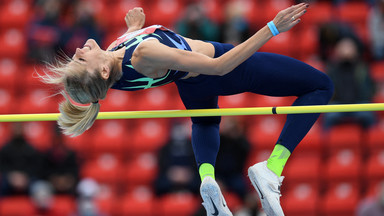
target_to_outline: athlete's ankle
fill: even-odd
[[[201,180],[202,181],[207,177],[212,177],[215,181],[214,169],[213,165],[212,165],[208,163],[204,163],[202,164],[201,164],[199,168],[199,172]]]
[[[287,161],[291,153],[290,152],[285,146],[278,144],[277,143],[271,155],[267,161],[267,167],[279,177],[281,176],[282,172]]]

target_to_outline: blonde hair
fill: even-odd
[[[113,84],[112,79],[104,80],[101,76],[101,74],[97,71],[90,73],[86,70],[86,66],[74,61],[63,53],[61,57],[56,58],[55,64],[47,63],[47,71],[44,71],[44,75],[38,75],[43,83],[52,84],[57,86],[61,89],[60,93],[64,96],[65,100],[59,104],[60,117],[59,115],[58,123],[64,134],[72,136],[72,137],[80,135],[91,127],[96,119],[100,108],[99,99],[104,99],[108,90]],[[77,103],[84,104],[91,104],[86,106],[80,106],[72,103],[69,97]]]

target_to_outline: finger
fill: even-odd
[[[143,12],[143,9],[140,7],[136,7],[133,9],[137,12]]]
[[[306,8],[303,8],[303,10],[302,8],[300,12],[300,10],[294,11],[296,12],[292,14],[292,19],[293,17],[295,21],[297,19],[304,15],[307,11]]]
[[[291,13],[297,9],[306,5],[306,3],[299,3],[301,4],[294,5],[284,10],[288,13]]]
[[[301,21],[300,17],[299,19],[297,19],[291,23],[291,28],[292,28],[296,25]]]
[[[305,4],[297,8],[293,11],[292,11],[290,15],[289,13],[290,17],[292,14],[292,16],[300,14],[301,12],[306,10],[307,9],[309,5],[307,4]]]

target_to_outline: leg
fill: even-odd
[[[307,105],[320,105],[328,103],[333,93],[333,87],[329,78],[324,74],[306,64],[288,57],[272,54],[261,53],[253,56],[246,67],[258,68],[252,85],[251,92],[272,96],[296,96],[298,97],[292,106]],[[268,160],[257,164],[249,168],[248,173],[252,183],[259,195],[264,209],[268,215],[284,215],[279,201],[280,193],[280,187],[284,178],[280,176],[283,168],[291,153],[308,132],[319,116],[319,114],[295,114],[293,115],[287,115],[287,119],[273,152]]]
[[[200,175],[202,182],[200,189],[201,196],[203,200],[203,205],[209,215],[216,215],[231,216],[232,214],[229,209],[217,183],[216,184],[214,173],[214,167],[220,144],[219,130],[219,126],[221,119],[220,117],[192,117],[192,143],[196,161],[198,165]],[[187,109],[208,108],[217,108],[218,97],[198,97],[199,99],[187,97],[185,94],[187,88],[179,87],[180,95]]]
[[[250,66],[258,69],[254,79],[255,83],[251,91],[255,93],[272,96],[296,96],[298,97],[292,106],[313,105],[323,105],[328,103],[333,94],[333,85],[328,76],[314,68],[304,63],[294,59],[280,55],[265,53],[260,53],[253,58]],[[287,115],[287,119],[283,129],[277,142],[285,147],[292,153],[298,144],[304,137],[318,118],[319,114],[297,114]]]

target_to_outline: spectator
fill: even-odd
[[[27,30],[28,46],[28,58],[32,61],[40,63],[43,61],[52,61],[51,57],[55,56],[56,52],[60,45],[60,36],[62,32],[59,23],[61,11],[63,7],[63,2],[54,0],[40,0],[36,2],[35,9],[36,12]]]
[[[225,20],[221,27],[220,41],[224,43],[229,43],[235,45],[237,45],[243,41],[250,37],[250,29],[248,21],[246,19],[243,14],[243,10],[239,7],[241,5],[237,3],[232,1],[226,4],[225,9]]]
[[[44,156],[44,177],[52,186],[55,194],[70,194],[75,195],[76,187],[77,183],[79,179],[79,165],[77,159],[76,153],[64,145],[63,141],[63,137],[58,128],[52,146]]]
[[[382,184],[379,192],[376,197],[372,198],[368,198],[364,200],[358,205],[357,212],[357,216],[380,216],[384,215],[384,184]]]
[[[195,174],[196,166],[193,152],[189,135],[189,131],[186,124],[181,122],[176,122],[171,129],[171,137],[169,141],[160,151],[158,156],[159,160],[159,174],[155,181],[154,186],[156,195],[160,196],[168,193],[181,192],[187,191],[198,195],[200,182],[199,176]]]
[[[326,62],[331,60],[330,57],[334,51],[334,48],[338,42],[342,39],[347,37],[353,39],[355,43],[357,46],[358,52],[361,53],[365,50],[363,44],[351,27],[342,23],[333,22],[329,23],[325,23],[319,27],[319,42],[320,48],[319,50],[321,59]]]
[[[234,117],[225,117],[221,128],[220,139],[220,149],[217,157],[216,166],[216,172],[217,180],[221,181],[229,191],[236,193],[243,201],[245,198],[248,190],[247,185],[248,181],[243,174],[246,167],[245,166],[250,148],[250,145],[245,135],[241,126],[238,118]]]
[[[185,16],[181,20],[176,23],[176,31],[182,35],[189,38],[194,39],[213,41],[217,41],[219,36],[218,32],[218,26],[212,21],[204,14],[204,10],[200,4],[196,3],[195,4],[191,4],[186,7]]]
[[[33,182],[38,179],[39,175],[39,169],[41,166],[41,154],[32,146],[26,141],[23,135],[23,127],[22,123],[15,123],[13,126],[13,136],[9,143],[8,143],[0,149],[0,169],[1,177],[0,192],[0,196],[17,195],[27,195]]]
[[[384,59],[384,0],[376,0],[374,7],[372,7],[369,17],[368,23],[371,40],[371,47],[374,59],[380,60]]]
[[[354,40],[350,38],[343,38],[335,46],[333,58],[329,63],[327,67],[327,73],[333,81],[335,86],[335,93],[331,102],[334,104],[343,104],[366,103],[372,102],[372,98],[374,94],[374,84],[372,78],[371,79],[369,69],[365,61],[359,56],[358,46]],[[349,112],[345,113],[327,113],[323,116],[325,128],[328,129],[333,125],[346,122],[354,122],[360,124],[363,128],[367,128],[375,123],[375,114],[372,112]]]
[[[62,27],[63,29],[63,33],[61,39],[61,43],[63,50],[67,53],[74,53],[77,47],[82,47],[85,42],[88,38],[93,38],[96,42],[100,43],[103,38],[103,32],[100,28],[95,19],[94,14],[94,9],[92,1],[79,0],[75,2],[69,10],[73,13],[68,16],[68,24]]]
[[[92,38],[99,42],[101,42],[103,35],[95,20],[93,15],[94,9],[91,1],[77,0],[64,0],[60,1],[54,0],[39,0],[36,4],[36,13],[28,29],[28,41],[29,49],[28,56],[30,60],[40,63],[45,61],[52,62],[52,57],[56,55],[56,50],[60,50],[66,53],[74,53],[76,48],[81,46],[88,38]]]
[[[95,180],[88,178],[86,178],[81,180],[77,187],[78,198],[77,203],[77,212],[76,216],[102,216],[106,215],[99,209],[97,205],[96,200],[100,192],[100,186]]]

